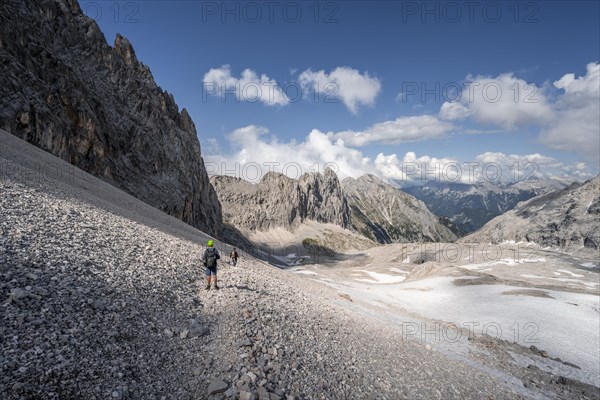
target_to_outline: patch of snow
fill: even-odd
[[[587,214],[589,210],[589,209],[593,203],[594,199],[592,199],[586,208],[586,210],[584,214]]]
[[[540,211],[545,208],[545,207],[549,202],[549,201],[545,203],[543,203],[545,204],[536,211]]]
[[[403,274],[410,274],[408,273],[410,272],[406,271],[393,267],[394,268],[389,268],[389,271],[398,273]]]
[[[399,283],[404,281],[407,278],[403,276],[397,276],[379,273],[371,271],[361,270],[356,270],[362,272],[363,272],[370,276],[373,279],[354,279],[357,281],[362,281],[372,283],[386,284],[393,283]]]
[[[488,263],[482,263],[478,264],[470,264],[459,266],[462,268],[469,270],[477,270],[477,269],[489,267],[492,264]]]
[[[564,273],[569,274],[573,277],[584,277],[584,275],[578,274],[576,274],[567,270],[564,270],[560,269],[556,271]]]
[[[538,247],[540,246],[536,243],[532,241],[526,242],[521,241],[521,242],[518,243],[524,243],[526,247],[527,246],[538,246]]]
[[[526,278],[543,279],[545,279],[549,277],[537,275],[523,274],[519,275]]]
[[[566,278],[556,278],[552,277],[551,279],[562,282],[566,282],[568,283],[572,282],[577,283],[582,283],[582,281],[578,279]]]
[[[589,268],[598,268],[599,266],[591,262],[588,262],[580,264],[581,266]]]
[[[535,263],[546,262],[546,260],[545,258],[533,259],[528,259],[524,258],[526,259],[518,260],[519,263]]]
[[[306,270],[297,270],[293,272],[298,274],[313,275],[318,275],[317,273],[312,271]]]
[[[600,320],[597,315],[600,304],[600,298],[596,295],[567,292],[544,289],[552,298],[545,298],[530,296],[503,296],[502,292],[517,289],[513,286],[503,285],[479,285],[453,286],[454,277],[435,277],[391,287],[385,286],[378,287],[378,297],[430,318],[455,323],[462,327],[475,322],[474,329],[478,334],[487,329],[488,334],[519,343],[528,347],[532,344],[549,352],[551,356],[575,363],[582,367],[584,373],[597,378],[600,368]],[[398,286],[417,290],[397,290]]]
[[[513,260],[515,259],[502,259],[495,261],[491,261],[484,263],[474,264],[470,264],[459,266],[463,268],[470,270],[476,270],[482,268],[488,268],[497,265],[501,264],[503,265],[512,266],[525,263],[533,263],[546,262],[546,258],[534,259],[526,259],[528,258]]]

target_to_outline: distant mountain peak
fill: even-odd
[[[420,201],[413,196],[402,191],[374,175],[367,174],[355,179],[346,179],[341,183],[352,212],[352,224],[355,230],[380,243],[407,242],[423,242],[452,241],[456,240],[456,236],[429,211],[424,203]]]

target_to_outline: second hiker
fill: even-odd
[[[235,247],[232,252],[230,254],[230,265],[232,266],[236,266],[239,258],[239,257]]]
[[[210,289],[211,274],[213,276],[214,288],[218,290],[219,288],[217,284],[217,262],[220,258],[220,255],[217,249],[213,247],[213,241],[209,240],[207,244],[208,248],[204,251],[202,260],[204,265],[206,268],[206,273],[207,283],[206,290]]]

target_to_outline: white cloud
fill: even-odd
[[[469,117],[477,122],[496,125],[511,130],[518,125],[543,123],[553,114],[544,91],[535,85],[518,78],[511,74],[505,73],[494,78],[482,76],[472,77],[468,75],[465,87],[458,100],[454,102],[445,102],[440,109],[440,117],[449,120],[463,119]]]
[[[315,72],[308,69],[299,74],[297,83],[289,84],[295,87],[292,90],[295,96],[300,91],[304,98],[313,100],[319,96],[319,101],[326,102],[336,102],[341,101],[353,115],[357,113],[360,106],[374,106],[376,97],[381,92],[381,83],[378,78],[370,76],[368,72],[361,73],[357,70],[349,67],[337,67],[328,74],[323,70]],[[229,65],[224,65],[218,68],[212,68],[204,75],[203,82],[204,95],[220,96],[223,100],[234,94],[236,101],[255,102],[259,101],[269,105],[285,105],[294,101],[286,95],[286,86],[279,83],[265,74],[260,74],[250,69],[244,69],[239,78],[233,76]],[[294,76],[297,72],[297,68],[290,68],[290,75]]]
[[[396,154],[385,155],[382,153],[378,154],[375,160],[374,165],[380,177],[391,179],[404,183],[417,181],[454,179],[456,175],[452,169],[454,165],[459,166],[456,160],[449,158],[438,158],[427,156],[417,157],[414,152],[407,152],[401,161]]]
[[[401,160],[396,154],[386,155],[380,153],[376,158],[374,164],[378,175],[382,177],[396,180],[399,184],[413,184],[430,180],[471,184],[489,183],[494,184],[510,184],[530,179],[583,180],[591,178],[591,174],[584,163],[576,163],[572,165],[566,165],[556,159],[542,155],[538,153],[524,155],[506,154],[498,152],[486,152],[478,155],[472,160],[461,162],[453,158],[445,157],[439,158],[423,155],[419,157],[413,152],[407,152]]]
[[[393,120],[377,123],[361,131],[350,130],[324,133],[314,128],[302,141],[281,142],[265,128],[252,125],[238,129],[229,135],[233,153],[225,155],[208,156],[207,161],[212,162],[212,173],[242,176],[249,180],[258,179],[269,170],[282,172],[297,178],[301,172],[320,171],[327,165],[332,166],[342,177],[349,176],[357,177],[365,173],[372,173],[383,178],[402,180],[422,180],[437,171],[439,179],[472,183],[472,176],[467,168],[474,168],[474,176],[480,180],[498,174],[500,182],[507,183],[532,174],[547,178],[586,179],[592,176],[583,161],[568,165],[538,153],[523,155],[488,152],[477,155],[469,164],[445,157],[439,158],[407,152],[403,156],[393,153],[387,154],[381,153],[373,160],[356,148],[375,143],[398,144],[446,137],[460,128],[463,134],[495,133],[513,129],[524,124],[534,124],[541,128],[540,142],[555,149],[576,151],[598,161],[600,151],[600,64],[592,63],[587,66],[587,73],[580,77],[568,73],[553,84],[562,92],[553,98],[547,90],[543,91],[510,74],[502,74],[495,78],[476,77],[478,85],[470,84],[458,102],[443,104],[438,115],[422,115],[399,117]],[[371,96],[357,97],[351,91],[344,94],[343,101],[352,112],[356,112],[358,106],[372,103],[381,86],[376,79],[377,87]],[[339,68],[330,73],[306,71],[302,73],[305,83],[311,81],[322,82],[333,77],[341,82]],[[478,126],[457,127],[454,122],[465,119],[492,124],[494,129]],[[495,98],[494,89],[482,89],[490,82],[489,88],[500,88],[501,96],[494,102],[486,101],[484,93]],[[256,178],[248,177],[248,166],[260,167],[260,172],[255,171]],[[225,69],[222,81],[228,81],[230,74]],[[486,171],[481,170],[481,165],[491,165]],[[360,76],[366,78],[357,71],[345,68]],[[457,178],[457,168],[464,174]]]
[[[557,159],[536,153],[525,155],[506,154],[497,152],[486,152],[475,157],[475,161],[481,163],[498,165],[502,170],[503,176],[512,181],[518,181],[530,178],[566,180],[585,180],[594,176],[587,168],[587,165],[583,162],[576,162],[572,164],[565,164]]]
[[[239,78],[232,76],[230,65],[224,65],[219,68],[212,68],[204,75],[203,82],[203,89],[205,94],[210,95],[216,95],[225,100],[228,93],[234,94],[237,101],[255,102],[259,101],[268,105],[286,105],[290,101],[283,90],[276,81],[263,74],[259,76],[256,72],[250,69],[245,69],[242,73]]]
[[[600,92],[600,63],[589,63],[586,67],[586,76],[576,78],[574,73],[565,74],[562,78],[554,82],[554,86],[560,89],[564,89],[566,94],[573,95],[581,95],[586,97],[580,97],[581,101],[588,97],[598,96]]]
[[[553,158],[536,153],[525,155],[511,155],[495,152],[488,152],[477,155],[473,160],[461,161],[451,157],[434,157],[427,155],[418,156],[413,152],[407,152],[403,155],[379,153],[373,161],[359,150],[349,147],[333,133],[325,133],[314,129],[301,141],[281,142],[264,127],[252,125],[234,130],[228,137],[234,152],[226,155],[206,155],[206,163],[209,174],[237,176],[252,182],[258,182],[263,175],[270,171],[281,172],[292,178],[297,178],[304,172],[322,172],[326,166],[336,171],[340,178],[355,177],[370,173],[380,177],[406,183],[416,183],[429,180],[469,183],[497,182],[508,184],[532,176],[544,178],[588,179],[591,175],[583,162],[567,166]]]
[[[459,120],[468,117],[471,113],[469,109],[459,102],[444,102],[441,107],[439,114],[441,119],[448,120]]]
[[[528,124],[536,125],[540,129],[539,142],[551,148],[578,153],[595,162],[600,161],[600,64],[596,62],[587,64],[586,75],[578,77],[573,73],[566,74],[553,83],[554,87],[561,90],[560,94],[551,97],[548,90],[522,80],[509,73],[501,74],[495,78],[480,76],[474,78],[469,76],[459,100],[442,104],[439,113],[439,118],[448,121],[455,121],[469,119],[475,122],[494,125],[507,130],[513,130],[520,126]],[[469,129],[461,133],[477,133],[486,131],[479,129]]]
[[[578,152],[589,158],[597,161],[600,157],[600,63],[589,63],[587,67],[586,76],[575,78],[574,74],[567,74],[553,84],[556,88],[564,90],[564,94],[561,94],[555,104],[555,116],[550,123],[540,134],[540,142],[555,149]]]
[[[322,172],[326,166],[336,171],[341,178],[349,176],[360,176],[370,171],[369,166],[370,160],[359,151],[345,146],[341,140],[334,140],[324,133],[314,129],[300,142],[293,140],[286,142],[281,142],[274,136],[269,137],[269,130],[259,126],[252,125],[237,129],[227,137],[234,151],[231,155],[206,156],[207,171],[211,174],[234,175],[255,182],[270,170],[283,173],[293,178],[297,178],[304,172]]]
[[[447,134],[454,128],[452,124],[441,120],[434,116],[426,115],[420,115],[418,116],[400,117],[396,119],[375,124],[363,131],[357,131],[349,130],[336,133],[331,137],[338,139],[342,139],[344,143],[350,146],[363,146],[372,143],[380,143],[395,144],[439,138],[443,137]]]
[[[342,101],[351,113],[356,114],[360,105],[371,106],[375,105],[375,100],[381,89],[381,83],[379,79],[371,76],[366,71],[362,75],[358,70],[348,67],[338,67],[328,74],[323,70],[314,72],[309,69],[302,72],[299,76],[299,82],[306,94],[315,92],[325,96],[325,100],[334,98]]]

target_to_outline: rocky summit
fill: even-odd
[[[365,236],[379,243],[410,242],[451,242],[457,239],[456,235],[440,222],[438,217],[432,214],[423,202],[374,176],[366,174],[357,179],[347,178],[342,181],[342,187],[350,205],[353,228]]]
[[[108,45],[96,22],[84,15],[76,0],[1,1],[0,11],[0,127],[19,137],[120,188],[149,204],[213,235],[217,234],[221,225],[221,212],[217,197],[209,182],[201,156],[195,125],[185,109],[180,111],[172,95],[158,87],[148,67],[139,61],[130,42],[118,34],[112,47]]]
[[[324,173],[305,173],[298,179],[293,179],[276,172],[268,172],[256,185],[242,179],[228,176],[211,176],[211,182],[214,186],[224,210],[224,220],[239,228],[247,230],[267,230],[279,227],[293,230],[306,220],[311,220],[323,223],[330,223],[345,228],[350,227],[350,211],[339,181],[335,172],[330,169],[325,169]]]
[[[599,222],[600,206],[600,175],[582,184],[576,182],[566,188],[535,197],[520,204],[514,209],[492,220],[478,231],[462,239],[466,242],[499,243],[506,241],[531,242],[543,248],[547,247],[563,252],[592,258],[597,260],[600,250],[600,226]]]

